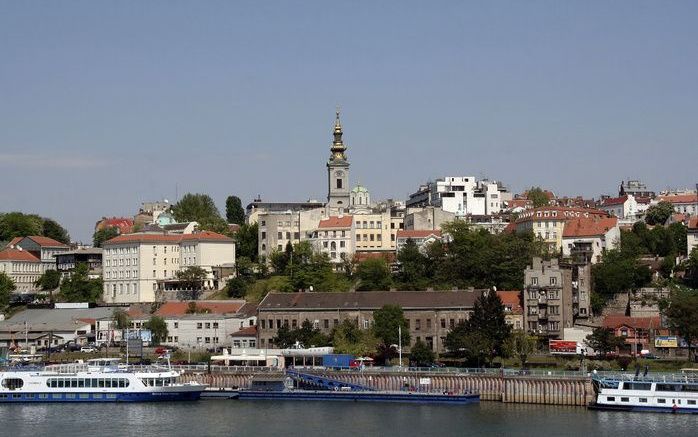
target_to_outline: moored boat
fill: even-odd
[[[136,370],[118,364],[118,359],[97,359],[81,363],[40,367],[12,368],[0,371],[0,402],[131,402],[197,400],[207,386],[199,383],[177,383],[178,372],[172,370],[168,367],[153,366]]]
[[[671,374],[665,375],[640,376],[636,375],[595,375],[592,380],[596,394],[596,401],[588,408],[598,410],[658,412],[698,414],[698,379],[695,375],[687,374]]]

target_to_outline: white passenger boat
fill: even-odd
[[[177,383],[179,373],[167,367],[153,366],[136,370],[120,364],[118,359],[96,359],[83,363],[40,367],[12,368],[0,371],[0,402],[129,402],[197,400],[207,386],[203,384],[193,383]]]
[[[589,408],[601,410],[634,411],[681,413],[698,414],[698,375],[687,373],[682,374],[673,374],[646,376],[632,375],[595,375],[592,379],[596,393],[596,402]]]

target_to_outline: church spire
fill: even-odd
[[[333,134],[334,139],[331,148],[331,156],[330,160],[346,160],[346,146],[344,145],[342,137],[343,133],[342,127],[340,119],[340,111],[337,107],[336,113],[336,117]]]

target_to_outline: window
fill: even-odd
[[[690,405],[696,405],[696,400],[687,400],[687,404]]]
[[[426,327],[427,329],[431,329],[432,327],[432,321],[431,319],[427,319],[426,322]]]
[[[214,322],[213,325],[213,329],[217,329],[219,328],[219,324],[218,322]]]
[[[343,182],[341,178],[337,178],[339,179],[336,179],[336,188],[338,189],[342,189],[343,187]]]
[[[421,319],[416,319],[415,322],[415,330],[420,330],[421,328]]]
[[[446,328],[446,321],[445,319],[442,319],[440,320],[441,328]]]
[[[329,319],[324,319],[323,321],[323,325],[325,329],[328,329],[329,327]]]
[[[660,399],[662,398],[658,399],[657,398],[657,403],[664,404],[666,403],[666,399]]]
[[[209,329],[211,328],[211,324],[210,322],[206,322],[205,325],[205,329]]]
[[[203,324],[200,322],[198,323],[197,324],[197,329],[201,329],[203,328]]]
[[[608,398],[607,396],[607,401],[611,402],[615,402],[615,397],[613,397],[609,396]]]
[[[261,322],[261,329],[266,329],[266,320],[262,319]]]
[[[647,403],[647,398],[639,398],[639,402],[642,403]]]
[[[174,329],[178,329],[179,325],[178,327],[178,322],[174,322]]]
[[[558,278],[552,277],[550,279],[550,285],[556,285],[557,281],[555,280]]]
[[[531,285],[538,285],[538,278],[536,277],[532,277],[531,280]]]
[[[629,397],[621,397],[621,402],[629,402]]]

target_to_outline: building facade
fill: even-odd
[[[408,323],[412,344],[420,340],[424,342],[436,353],[446,353],[444,345],[445,338],[449,331],[459,323],[468,319],[471,313],[476,299],[482,295],[483,290],[470,291],[416,291],[325,293],[269,293],[258,306],[258,348],[273,347],[273,339],[281,326],[287,326],[291,329],[299,327],[306,319],[327,335],[344,320],[351,320],[361,329],[369,329],[373,324],[373,312],[387,304],[398,305],[402,308]]]
[[[406,203],[406,207],[419,207],[434,206],[459,216],[472,215],[489,215],[501,212],[504,208],[504,201],[511,198],[506,189],[499,183],[495,181],[484,180],[478,181],[472,176],[465,177],[446,177],[421,185],[417,191],[410,195]]]
[[[257,215],[258,233],[258,254],[268,260],[272,252],[284,250],[288,243],[293,245],[310,238],[310,234],[317,229],[320,221],[327,218],[326,210],[324,207],[291,211],[265,212]]]
[[[404,219],[404,230],[440,230],[443,224],[454,221],[456,217],[455,213],[446,211],[433,206],[409,208]]]
[[[563,339],[563,329],[572,327],[576,318],[587,318],[591,315],[590,306],[591,269],[589,265],[560,265],[556,259],[546,260],[534,257],[531,265],[525,271],[525,289],[523,294],[525,327],[529,332],[555,339]]]
[[[690,255],[692,251],[698,248],[698,215],[690,218],[688,222],[687,239],[687,254]]]
[[[316,231],[312,233],[311,243],[313,247],[317,252],[327,254],[331,263],[337,268],[346,260],[350,260],[353,256],[355,251],[355,229],[353,216],[348,215],[342,216],[332,216],[324,220],[321,220]]]
[[[618,218],[614,217],[600,218],[592,217],[594,218],[579,218],[567,221],[564,225],[562,247],[562,256],[566,258],[570,258],[578,262],[589,263],[596,263],[601,261],[602,254],[606,250],[611,250],[620,246],[620,230],[618,226]]]
[[[48,270],[56,270],[56,264],[55,255],[66,252],[70,250],[69,246],[50,238],[41,236],[28,236],[26,237],[19,237],[12,240],[8,245],[9,248],[21,249],[31,254],[40,260],[40,269],[42,274]]]
[[[608,217],[608,213],[597,209],[579,208],[553,207],[547,206],[533,209],[522,212],[515,223],[516,232],[531,232],[549,246],[548,247],[550,251],[561,251],[562,247],[565,224],[571,220],[596,218],[600,219]]]
[[[41,260],[30,253],[19,248],[12,248],[8,247],[0,251],[0,273],[5,273],[14,282],[15,288],[14,293],[26,293],[33,292],[37,290],[35,283],[42,274],[42,269]]]
[[[89,268],[88,275],[91,279],[96,279],[102,277],[102,258],[103,248],[82,248],[65,252],[56,255],[56,269],[65,277],[70,275],[79,264],[84,264]]]
[[[141,233],[121,235],[103,243],[104,301],[113,303],[155,302],[159,283],[176,278],[176,271],[192,266],[202,267],[208,275],[204,284],[205,289],[213,288],[213,278],[212,267],[235,262],[235,242],[228,237],[211,232],[196,232],[191,234]]]

